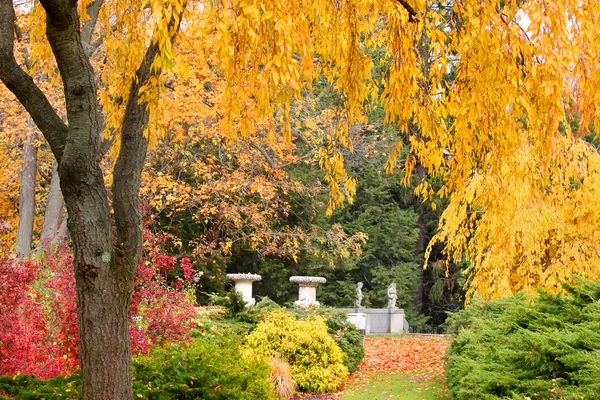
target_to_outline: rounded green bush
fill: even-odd
[[[250,353],[269,358],[276,356],[285,360],[291,365],[292,374],[300,390],[307,392],[332,392],[338,389],[344,382],[348,374],[348,370],[344,363],[344,354],[336,342],[328,333],[327,326],[322,318],[297,319],[293,314],[282,311],[273,311],[264,321],[259,323],[254,331],[247,337],[246,345]]]

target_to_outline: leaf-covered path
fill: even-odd
[[[410,335],[395,337],[367,337],[364,342],[365,352],[365,357],[356,372],[350,377],[342,392],[332,394],[311,394],[297,395],[295,399],[328,400],[338,400],[345,394],[353,391],[362,386],[379,374],[389,374],[406,373],[411,375],[411,380],[419,382],[424,389],[428,389],[430,382],[444,382],[444,357],[445,351],[450,342],[449,338],[441,336]]]

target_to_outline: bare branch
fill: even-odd
[[[263,148],[254,142],[248,141],[249,145],[260,152],[265,159],[268,163],[273,169],[282,169],[294,164],[298,162],[297,161],[281,164],[277,164]],[[316,151],[315,149],[301,157],[298,161],[306,159],[314,155]]]
[[[15,35],[18,41],[20,42],[23,40],[23,36],[22,32],[20,28],[16,22],[15,20],[14,27]]]
[[[86,51],[89,57],[91,57],[102,44],[108,34],[107,32],[103,32],[97,39],[87,46]],[[112,24],[111,27],[110,31],[113,32],[117,30],[116,24]]]
[[[38,165],[37,171],[40,176],[48,183],[51,183],[51,176],[50,176]]]

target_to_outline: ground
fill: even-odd
[[[392,337],[367,337],[364,342],[365,350],[365,358],[355,373],[351,375],[348,381],[340,392],[331,394],[297,394],[293,399],[312,400],[336,400],[367,399],[371,400],[386,399],[410,399],[447,398],[444,383],[444,356],[446,348],[449,344],[449,338],[442,336],[416,335],[407,335]]]

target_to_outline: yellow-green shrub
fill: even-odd
[[[283,311],[274,311],[264,321],[259,323],[254,331],[248,336],[246,343],[248,350],[266,358],[279,357],[287,361],[291,366],[292,374],[300,390],[307,392],[332,392],[338,389],[343,383],[348,375],[348,371],[343,362],[344,354],[335,341],[327,332],[327,326],[322,318],[311,318],[298,320],[294,315]]]

